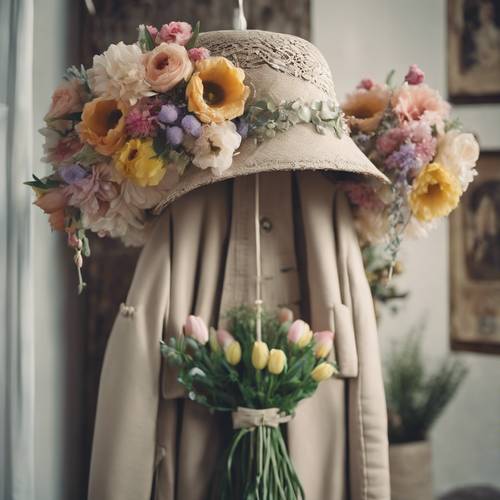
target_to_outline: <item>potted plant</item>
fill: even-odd
[[[393,350],[386,365],[386,393],[389,421],[388,429],[390,446],[389,453],[391,480],[392,500],[432,500],[432,471],[431,448],[428,435],[431,428],[448,403],[453,397],[466,374],[466,368],[459,360],[444,359],[430,371],[428,364],[422,353],[419,336],[411,334],[398,349]]]

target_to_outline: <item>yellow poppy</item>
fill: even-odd
[[[125,132],[125,117],[127,109],[124,103],[115,99],[97,98],[85,104],[82,114],[82,120],[79,125],[78,130],[81,140],[93,146],[97,152],[107,156],[111,156],[124,144],[126,139]]]
[[[424,222],[429,221],[437,217],[447,216],[458,204],[461,193],[460,185],[458,179],[453,174],[449,172],[438,163],[431,163],[421,170],[414,182],[412,191],[409,196],[409,202],[413,215],[420,221]]]
[[[233,119],[243,114],[245,103],[249,95],[249,88],[243,84],[245,74],[243,70],[235,66],[227,59],[223,57],[210,57],[197,63],[195,72],[192,76],[186,88],[186,95],[188,102],[188,110],[196,114],[201,121],[207,123],[220,123],[224,121]]]

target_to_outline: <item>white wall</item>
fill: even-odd
[[[315,42],[325,55],[332,69],[338,97],[342,99],[364,76],[383,81],[390,69],[394,68],[401,79],[411,63],[416,63],[426,72],[426,81],[446,95],[446,4],[444,0],[313,0],[313,36]],[[448,407],[432,433],[434,459],[435,489],[438,494],[460,485],[485,483],[500,486],[500,357],[474,354],[460,354],[470,369],[468,377],[455,399]],[[402,254],[406,271],[400,281],[402,289],[407,289],[412,293],[398,316],[383,318],[380,334],[383,351],[387,352],[392,340],[405,334],[410,326],[426,316],[427,326],[423,341],[425,353],[431,359],[449,353],[449,314],[448,227],[444,222],[428,239],[405,244]],[[500,105],[456,106],[455,111],[467,128],[478,133],[484,149],[500,148]]]
[[[37,500],[55,500],[80,499],[82,466],[79,462],[81,454],[81,352],[78,356],[81,339],[75,307],[76,276],[72,267],[66,264],[71,261],[71,253],[65,247],[62,236],[51,233],[46,216],[34,207],[33,230],[34,259],[35,337],[35,488]],[[46,174],[46,166],[37,160],[42,156],[42,138],[36,131],[43,126],[43,117],[48,108],[52,91],[60,81],[67,63],[69,32],[68,19],[71,19],[66,0],[35,1],[34,66],[33,80],[34,96],[34,172],[40,175]]]

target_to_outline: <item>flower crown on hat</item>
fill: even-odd
[[[53,166],[50,175],[27,182],[37,193],[35,204],[47,213],[53,229],[67,232],[69,245],[75,249],[75,261],[80,278],[79,289],[84,287],[81,272],[83,257],[90,255],[86,230],[105,236],[121,238],[126,245],[142,245],[149,222],[153,217],[150,211],[175,185],[188,169],[211,169],[215,177],[230,168],[243,140],[251,139],[259,143],[299,123],[310,123],[320,135],[331,131],[339,138],[348,131],[341,110],[333,100],[303,101],[299,99],[279,102],[252,99],[249,86],[245,85],[245,72],[225,57],[211,56],[206,48],[197,46],[199,23],[193,28],[189,23],[173,21],[158,28],[141,24],[137,43],[129,45],[122,42],[112,44],[101,55],[95,55],[90,69],[72,67],[67,70],[63,82],[54,92],[50,109],[45,117],[46,126],[40,131],[45,137],[43,161]]]

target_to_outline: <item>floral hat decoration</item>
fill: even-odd
[[[94,57],[91,69],[71,67],[67,70],[64,82],[55,90],[42,133],[45,137],[43,161],[51,165],[51,173],[43,178],[36,177],[28,183],[37,193],[35,204],[47,213],[53,229],[67,232],[69,245],[75,249],[75,260],[80,278],[80,291],[84,285],[81,276],[82,258],[90,253],[86,231],[121,239],[128,245],[143,245],[155,215],[181,195],[211,182],[264,171],[313,169],[347,171],[387,180],[349,137],[347,125],[336,98],[330,71],[319,51],[308,42],[294,36],[260,31],[221,31],[199,34],[199,23],[194,29],[186,22],[171,22],[160,27],[140,25],[138,42],[128,45],[122,42],[111,44],[105,52]]]

